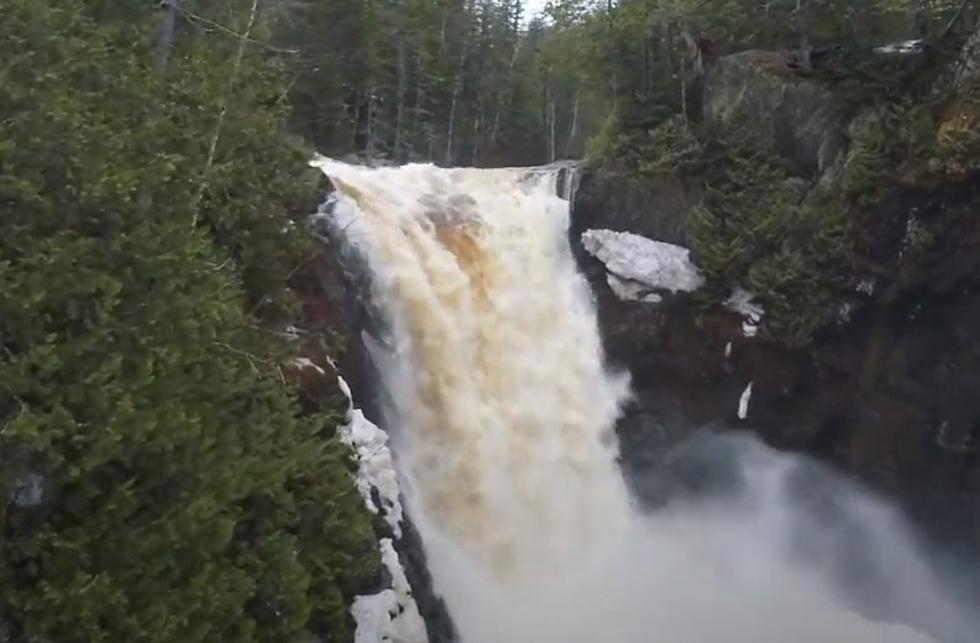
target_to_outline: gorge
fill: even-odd
[[[409,519],[419,531],[432,577],[432,591],[443,598],[456,630],[445,639],[466,643],[631,641],[635,640],[771,642],[786,641],[969,641],[979,625],[953,569],[925,552],[905,519],[884,500],[809,460],[779,454],[748,437],[708,433],[672,445],[645,480],[623,475],[615,426],[631,394],[627,373],[607,367],[590,287],[580,274],[569,243],[569,192],[574,166],[498,170],[442,169],[426,164],[374,169],[320,158],[314,162],[338,188],[321,219],[355,275],[375,317],[362,334],[364,353],[376,373],[377,421],[390,432]],[[662,504],[654,510],[639,501],[659,472]],[[657,258],[633,256],[637,265]],[[395,627],[385,635],[403,641]]]
[[[0,0],[0,643],[976,643],[980,629],[980,86],[980,0]]]

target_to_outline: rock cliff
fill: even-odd
[[[707,75],[696,137],[699,157],[643,173],[596,160],[586,167],[573,207],[572,243],[595,292],[607,352],[613,365],[630,370],[637,396],[620,425],[623,465],[645,499],[655,505],[662,490],[648,480],[666,446],[701,430],[755,431],[771,444],[822,458],[901,498],[916,520],[947,542],[980,551],[980,375],[980,227],[980,166],[959,160],[955,146],[974,144],[967,134],[958,138],[943,130],[975,116],[971,76],[977,49],[973,36],[957,62],[956,87],[928,88],[920,100],[945,92],[941,107],[922,108],[918,101],[856,100],[844,94],[843,83],[797,76],[782,67],[777,54],[747,52],[719,60]],[[609,268],[581,243],[587,230],[613,230],[692,248],[692,259],[705,273],[708,285],[694,292],[653,291],[658,297],[630,298],[610,288]],[[741,152],[707,161],[713,141],[735,128],[746,138],[769,142],[774,170],[754,188],[743,182],[727,193],[719,194]],[[797,322],[811,302],[823,312],[796,335],[776,332]],[[832,225],[839,231],[833,245],[812,245]],[[818,299],[798,299],[806,288],[821,294]],[[737,221],[740,235],[735,240],[725,222]],[[807,273],[785,289],[778,281]],[[782,219],[765,217],[782,207]],[[746,302],[758,307],[758,315],[745,309]],[[762,158],[754,151],[746,166]],[[762,232],[743,235],[753,225]]]

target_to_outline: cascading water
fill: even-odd
[[[374,299],[386,318],[387,336],[373,352],[390,405],[388,416],[409,513],[422,534],[436,590],[445,598],[464,643],[621,643],[656,640],[665,643],[906,642],[931,640],[906,626],[877,623],[844,606],[828,578],[786,555],[796,515],[780,495],[789,462],[768,454],[736,510],[709,505],[644,516],[634,509],[617,463],[613,427],[628,391],[628,380],[605,369],[596,319],[587,284],[578,273],[567,242],[568,202],[557,196],[559,169],[442,169],[427,165],[370,169],[321,158],[316,161],[340,191],[332,213],[334,227],[368,256],[373,276]],[[911,566],[903,578],[930,599],[943,595],[923,566]],[[939,617],[958,637],[960,613],[937,597]],[[915,558],[898,544],[898,559]]]

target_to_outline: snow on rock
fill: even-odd
[[[926,50],[926,44],[924,40],[918,39],[913,39],[899,42],[891,43],[874,48],[873,53],[880,55],[909,55],[921,53]]]
[[[382,562],[391,576],[390,587],[375,594],[356,596],[351,608],[351,614],[356,624],[354,643],[428,643],[427,631],[392,539],[383,537],[379,543]],[[340,439],[353,449],[359,464],[355,483],[369,510],[381,514],[397,539],[401,537],[402,508],[397,477],[386,433],[367,419],[361,410],[354,407],[352,392],[349,385],[342,377],[338,377],[338,386],[349,401],[347,424],[340,429]],[[374,502],[375,493],[380,501],[380,509]]]
[[[723,303],[726,308],[756,321],[760,320],[764,313],[762,306],[753,302],[755,298],[754,294],[740,287],[736,287],[729,298]]]
[[[325,374],[325,370],[308,358],[304,357],[298,357],[293,360],[292,364],[301,370],[306,369],[312,369],[322,375]]]
[[[391,587],[373,595],[362,595],[356,597],[350,611],[356,623],[354,643],[428,643],[427,629],[418,609],[402,566],[391,539],[384,538],[380,542],[382,561],[391,576]]]
[[[745,420],[748,414],[749,404],[751,399],[753,383],[749,381],[749,383],[741,395],[739,401],[737,416],[739,420]]]
[[[874,294],[876,284],[876,280],[872,277],[861,280],[858,284],[856,288],[857,292],[870,296]]]
[[[629,301],[636,301],[648,303],[658,303],[662,301],[662,297],[655,293],[651,292],[649,287],[641,283],[635,281],[622,279],[611,273],[607,273],[607,282],[610,288],[613,292],[620,300]]]
[[[731,357],[733,346],[731,341],[728,341],[725,347],[724,355],[725,359],[727,359]]]
[[[401,537],[401,522],[403,511],[399,495],[397,476],[391,452],[388,446],[388,435],[364,416],[361,410],[353,406],[351,391],[345,380],[339,376],[338,385],[351,403],[348,411],[347,424],[340,429],[340,440],[354,449],[359,465],[356,480],[356,485],[370,511],[381,514],[397,538]],[[377,492],[381,507],[376,506],[373,491]]]
[[[748,338],[756,337],[758,331],[758,326],[764,314],[764,310],[761,305],[753,302],[756,295],[740,287],[736,287],[731,295],[724,303],[725,307],[741,315],[745,318],[742,325],[742,331],[744,336]]]
[[[657,241],[635,234],[602,229],[592,229],[583,233],[581,238],[584,249],[604,264],[610,276],[610,286],[620,299],[647,301],[657,301],[652,299],[650,290],[662,290],[674,293],[695,291],[703,285],[704,279],[689,257],[690,251],[680,246]]]

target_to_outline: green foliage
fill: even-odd
[[[641,134],[637,131],[625,133],[621,130],[617,118],[610,118],[599,134],[590,141],[588,160],[589,165],[603,171],[631,175],[655,177],[678,173],[684,175],[697,173],[704,162],[705,151],[703,142],[681,116],[673,116],[656,127]]]
[[[869,113],[852,124],[851,142],[840,179],[841,187],[860,207],[874,206],[894,178],[896,167],[894,156],[896,149],[894,131],[883,121],[887,113],[887,107]]]
[[[970,86],[962,88],[959,96],[945,109],[936,128],[935,141],[930,162],[930,169],[936,174],[951,178],[965,178],[980,171],[980,86]]]
[[[696,260],[710,282],[709,287],[718,293],[735,284],[742,284],[756,294],[767,310],[764,326],[768,335],[779,342],[792,346],[804,345],[812,339],[813,333],[828,322],[835,310],[831,304],[848,268],[850,253],[847,209],[839,199],[823,193],[801,205],[787,181],[788,173],[770,145],[749,137],[743,129],[735,124],[713,134],[705,143],[704,164],[705,200],[693,213],[690,227]]]
[[[5,496],[0,561],[3,625],[12,641],[293,641],[311,632],[330,642],[351,639],[346,603],[377,574],[378,562],[370,521],[350,479],[348,452],[332,436],[338,417],[298,418],[296,404],[282,387],[276,366],[286,355],[249,313],[261,302],[285,302],[284,279],[302,248],[283,229],[290,209],[306,207],[310,185],[295,181],[305,162],[305,150],[284,140],[278,85],[251,53],[236,84],[228,83],[228,48],[181,43],[165,77],[155,69],[142,22],[93,22],[82,1],[6,0],[0,28],[0,101],[4,114],[0,145],[0,488]],[[15,501],[19,490],[31,479],[41,481],[42,497],[38,504]],[[227,113],[210,172],[206,172],[210,143],[221,110]]]

